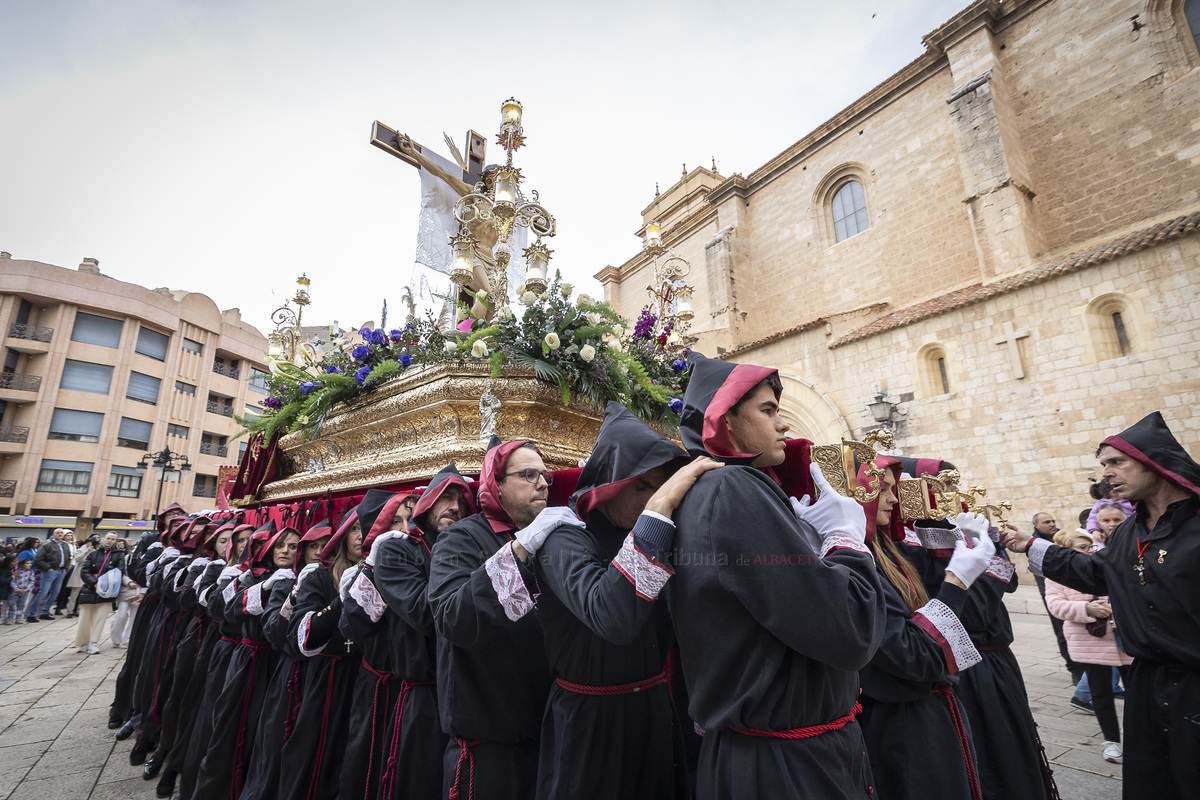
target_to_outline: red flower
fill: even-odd
[[[669,339],[665,333],[661,334],[657,337],[657,341],[659,345],[665,345]]]

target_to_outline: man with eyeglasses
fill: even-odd
[[[439,710],[443,730],[450,738],[443,760],[443,796],[484,800],[531,797],[536,782],[540,726],[550,681],[540,624],[533,613],[534,601],[525,581],[533,577],[527,562],[530,553],[519,539],[547,504],[549,486],[553,479],[534,443],[520,440],[504,443],[494,439],[483,463],[479,485],[479,511],[442,530],[432,550],[428,596],[437,637],[437,671]]]

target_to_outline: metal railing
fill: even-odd
[[[215,401],[207,401],[206,411],[228,417],[232,417],[233,413],[232,405],[229,405]]]
[[[22,323],[12,323],[10,326],[8,336],[12,338],[48,343],[52,342],[53,328],[37,327]]]
[[[193,489],[193,497],[216,498],[217,489],[215,485],[211,486],[195,485]]]
[[[220,457],[225,457],[228,453],[228,446],[209,442],[201,442],[199,449],[200,454],[212,455]]]
[[[10,373],[0,373],[0,389],[35,392],[39,391],[42,378],[41,376],[32,376]]]
[[[15,493],[15,489],[17,484],[17,480],[0,480],[0,497],[14,497]]]
[[[236,380],[239,376],[239,371],[237,367],[219,362],[215,361],[214,360],[212,370],[214,373],[226,376]]]
[[[4,425],[0,427],[0,442],[23,443],[27,442],[30,429],[25,426],[20,426]]]

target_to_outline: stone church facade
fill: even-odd
[[[1046,509],[1066,528],[1085,504],[1099,440],[1160,409],[1186,447],[1200,451],[1200,182],[1200,56],[1195,39],[1199,0],[978,0],[924,38],[925,53],[748,176],[695,168],[643,210],[643,224],[661,223],[664,243],[691,263],[695,348],[711,356],[778,367],[784,384],[783,411],[795,435],[826,443],[878,426],[867,407],[882,391],[891,402],[897,454],[948,458],[994,498],[1012,500],[1017,522]],[[617,311],[634,318],[646,303],[653,260],[644,252],[596,274]]]

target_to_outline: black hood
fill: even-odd
[[[749,364],[735,364],[708,358],[694,351],[688,356],[689,382],[683,400],[680,430],[682,441],[689,452],[696,455],[707,454],[730,463],[743,459],[752,460],[761,454],[746,454],[737,452],[722,418],[742,397],[761,381],[778,372],[773,369]]]
[[[1160,412],[1155,411],[1118,435],[1107,437],[1101,444],[1112,446],[1163,476],[1167,480],[1191,493],[1200,495],[1200,466],[1179,443],[1168,428]]]
[[[923,458],[899,457],[895,459],[900,462],[902,472],[914,478],[925,476],[936,477],[939,471],[957,469],[954,465],[944,460]]]
[[[412,519],[412,525],[418,528],[425,535],[431,537],[436,535],[435,531],[426,526],[424,517],[441,495],[451,486],[457,486],[462,490],[470,514],[476,513],[477,509],[471,487],[458,471],[455,463],[451,462],[434,476],[422,494],[413,510]]]
[[[619,403],[610,401],[592,453],[581,473],[572,500],[576,513],[586,522],[590,511],[617,494],[629,483],[646,472],[687,458],[687,454],[671,441],[652,429]]]

